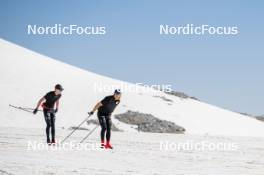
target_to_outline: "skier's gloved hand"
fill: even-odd
[[[58,112],[58,108],[56,108],[54,112],[57,113]]]
[[[38,108],[36,108],[35,110],[34,108],[33,114],[37,114],[38,110]]]
[[[87,115],[91,115],[90,116],[94,114],[94,112],[92,111],[87,113],[89,114]]]

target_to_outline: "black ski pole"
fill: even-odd
[[[79,142],[82,143],[97,129],[99,125],[95,126],[83,139]]]
[[[32,108],[26,108],[18,106],[16,106],[9,104],[9,108],[10,107],[21,110],[32,113],[34,109]],[[39,110],[37,111],[41,111],[43,110]]]
[[[25,111],[31,113],[34,111],[32,110],[31,112],[31,110],[20,107],[9,104],[9,107],[13,107],[13,108]]]
[[[27,108],[23,107],[24,109],[31,110],[32,110],[33,112],[34,108]],[[40,110],[39,109],[39,111],[40,111]]]
[[[67,140],[77,129],[79,129],[82,124],[86,122],[91,115],[87,115],[89,116],[79,124],[74,130],[61,141],[61,144]]]

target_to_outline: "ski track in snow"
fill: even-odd
[[[121,132],[113,132],[112,141],[115,150],[93,150],[95,151],[75,150],[68,151],[41,150],[35,151],[27,150],[28,141],[32,141],[45,142],[45,134],[43,129],[19,128],[12,128],[0,127],[0,174],[9,175],[39,174],[42,175],[92,174],[103,175],[112,174],[116,175],[123,174],[153,174],[157,175],[161,174],[186,175],[247,175],[263,175],[264,171],[264,138],[242,137],[231,137],[188,135],[160,134]],[[160,150],[160,141],[179,142],[184,142],[189,140],[198,141],[225,142],[233,142],[238,144],[240,150],[234,151],[194,151],[164,151]],[[78,131],[67,141],[74,140],[79,141],[86,135],[88,131]],[[97,129],[86,142],[97,143],[99,139],[99,129]],[[60,140],[69,133],[69,130],[57,129],[57,136]]]

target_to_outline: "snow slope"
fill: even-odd
[[[105,96],[113,92],[95,92],[95,83],[100,83],[104,85],[113,85],[121,87],[126,85],[135,86],[135,85],[109,78],[80,69],[39,54],[1,39],[0,42],[0,87],[1,93],[0,110],[0,127],[7,127],[40,128],[44,127],[44,122],[42,114],[32,115],[28,113],[13,109],[8,106],[10,104],[21,106],[34,108],[38,100],[48,91],[53,90],[55,83],[61,83],[65,88],[61,102],[61,107],[57,117],[57,126],[75,126],[81,122],[97,101],[101,100]],[[143,92],[144,88],[142,87],[140,92],[131,92],[125,91],[122,98],[122,103],[117,109],[115,113],[121,113],[130,110],[153,114],[155,117],[171,121],[185,128],[187,133],[198,134],[226,135],[241,136],[258,136],[263,137],[264,129],[264,124],[254,119],[201,102],[190,99],[183,99],[157,91]],[[120,128],[126,130],[133,130],[128,126],[114,120],[114,123]],[[161,99],[153,96],[161,96],[172,100],[171,104]]]
[[[236,137],[201,136],[187,135],[160,134],[121,132],[114,132],[113,135],[114,150],[65,150],[55,149],[61,147],[53,147],[48,150],[42,149],[36,150],[28,149],[28,144],[33,142],[44,143],[44,134],[42,129],[23,128],[8,128],[0,127],[0,174],[7,175],[77,175],[139,175],[236,175],[263,175],[264,169],[264,138]],[[200,143],[204,142],[213,143],[233,143],[237,145],[239,149],[234,151],[226,150],[210,150],[208,149],[201,151],[194,149],[177,151],[172,149],[167,151],[160,149],[160,143],[165,141],[172,143],[187,143],[191,141],[194,143]],[[91,144],[98,143],[99,129],[86,140],[86,144]],[[80,141],[87,133],[87,131],[79,131],[70,140]],[[69,131],[58,129],[57,136],[62,139]]]

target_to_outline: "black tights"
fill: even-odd
[[[104,141],[105,132],[106,134],[106,140],[109,141],[110,141],[111,133],[111,126],[112,124],[110,116],[98,116],[98,118],[101,128],[101,141]]]
[[[53,112],[50,112],[47,110],[42,111],[44,112],[44,116],[46,124],[46,130],[47,142],[51,141],[50,140],[50,136],[49,138],[50,132],[51,129],[52,141],[55,141],[55,116]]]

